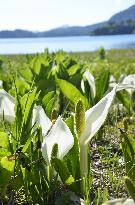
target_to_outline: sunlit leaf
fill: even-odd
[[[63,93],[72,103],[76,104],[76,102],[80,99],[81,99],[87,108],[88,104],[87,100],[75,86],[68,82],[64,80],[58,79],[57,78],[57,82],[60,88]]]

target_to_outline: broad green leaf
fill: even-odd
[[[8,133],[0,132],[0,149],[4,148],[5,149],[9,150],[9,136],[6,134]]]
[[[75,74],[75,72],[76,74],[79,69],[80,71],[80,65],[78,64],[76,64],[72,66],[68,69],[68,74],[71,76]]]
[[[26,152],[28,148],[31,143],[31,138],[29,137],[26,142],[24,146],[23,147],[22,152],[25,153]]]
[[[68,82],[64,80],[58,79],[56,80],[58,81],[56,81],[64,95],[73,103],[76,104],[76,102],[80,99],[82,100],[86,108],[88,106],[88,102],[87,100],[75,86]]]
[[[68,82],[69,82],[75,86],[79,89],[81,88],[80,83],[81,85],[82,75],[79,73],[76,74],[72,76],[70,76],[69,80],[68,78]]]
[[[38,75],[40,72],[42,59],[41,56],[37,56],[33,58],[31,62],[31,66],[33,71]]]
[[[35,89],[27,94],[26,93],[22,99],[21,98],[22,113],[23,113],[21,126],[20,131],[21,137],[20,141],[21,139],[21,144],[25,144],[29,136],[28,133],[30,133],[30,130],[32,126],[32,113],[34,105],[37,99],[38,99],[39,93],[37,95],[37,90],[35,87]]]
[[[26,81],[19,79],[20,80],[16,80],[16,82],[15,82],[17,87],[17,91],[20,95],[24,96],[23,95],[30,90],[30,86]]]
[[[3,197],[5,197],[7,189],[8,184],[9,186],[9,181],[11,180],[11,176],[12,176],[14,170],[15,162],[14,160],[10,161],[9,161],[7,157],[5,157],[1,159],[0,164],[0,195]]]
[[[17,89],[17,93],[22,96],[30,90],[30,85],[25,81],[21,79],[19,79],[15,81],[15,84]],[[9,91],[11,95],[15,96],[16,90],[15,88],[11,88],[13,89],[9,89],[11,90]]]
[[[11,185],[16,192],[20,190],[23,186],[24,184],[23,180],[23,176],[21,170],[19,170],[19,174],[14,177],[11,181],[11,183],[10,181]]]
[[[125,163],[126,171],[127,176],[131,178],[130,179],[134,180],[135,172],[135,138],[134,140],[133,136],[128,135],[124,132],[121,129],[121,140],[122,150],[124,158]]]
[[[0,161],[1,159],[1,158],[5,157],[11,154],[7,149],[3,148],[4,149],[0,149]]]
[[[42,204],[43,204],[43,199],[40,192],[39,191],[37,187],[38,186],[34,184],[29,187],[31,188],[29,188],[32,199],[35,203]]]
[[[30,114],[32,114],[31,112],[35,102],[37,99],[38,98],[37,89],[35,88],[32,92],[28,92],[30,93],[24,95],[24,96],[21,100],[22,109],[24,114],[23,119],[23,120],[25,123],[29,120],[28,118]]]
[[[73,187],[75,188],[75,186],[74,187],[75,184],[75,180],[71,174],[70,173],[63,161],[62,161],[59,159],[54,159],[54,165],[55,169],[59,175],[61,179],[64,184],[64,185],[71,186],[73,183],[74,185],[73,185],[72,189]]]
[[[49,92],[43,97],[42,102],[43,107],[45,108],[49,102],[54,96],[54,91],[51,91]]]
[[[55,81],[53,76],[51,76],[48,80],[46,77],[43,79],[38,80],[36,83],[36,85],[38,89],[38,91],[40,91],[43,98],[48,92],[49,92],[53,90],[55,90],[56,84],[55,86]]]
[[[0,163],[1,167],[12,173],[14,169],[15,164],[15,160],[11,160],[7,158],[9,157],[5,157],[1,159]]]
[[[118,100],[121,102],[128,111],[129,113],[130,111],[130,103],[129,96],[126,95],[129,95],[125,92],[127,91],[121,91],[123,92],[118,92],[117,95]]]
[[[2,158],[6,156],[12,154],[10,152],[9,137],[6,133],[2,132],[0,132],[0,161],[1,159]]]
[[[19,73],[26,81],[31,82],[32,82],[33,76],[32,72],[31,71],[27,66],[25,69],[21,69],[20,68]]]
[[[53,110],[54,102],[54,98],[52,98],[48,103],[45,109],[47,115],[51,120],[51,114]]]
[[[71,116],[65,120],[66,123],[73,135],[74,133],[74,116]]]
[[[107,90],[108,90],[109,84],[110,74],[109,70],[107,70],[102,73],[100,75],[96,80],[96,84],[95,82],[96,86],[96,99],[95,97],[97,103],[101,98],[102,100],[102,98]]]

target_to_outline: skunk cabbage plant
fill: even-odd
[[[125,89],[135,89],[135,85],[130,85],[124,84],[118,85],[118,83],[115,87],[94,106],[85,112],[85,109],[82,101],[80,100],[77,102],[76,107],[75,120],[76,118],[76,129],[78,138],[78,142],[80,153],[80,175],[82,179],[88,175],[88,145],[90,141],[100,128],[104,122],[107,116],[110,107],[115,97],[116,92]],[[33,111],[33,123],[37,125],[42,127],[44,137],[42,145],[42,154],[46,161],[49,166],[51,159],[51,155],[54,145],[57,144],[58,146],[58,158],[61,159],[67,154],[74,144],[74,138],[70,130],[66,124],[59,115],[54,125],[51,122],[44,112],[41,106],[36,106]],[[5,91],[1,90],[0,95],[0,115],[1,117],[4,109],[6,119],[9,120],[9,115],[13,119],[15,114],[14,113],[14,102],[12,97],[8,95]],[[81,186],[82,192],[85,192],[84,180],[82,180],[83,184]],[[49,133],[46,132],[50,129]],[[51,124],[52,126],[50,130]]]
[[[88,144],[92,138],[97,132],[100,128],[104,122],[106,118],[109,111],[109,109],[115,97],[116,92],[127,88],[134,88],[135,90],[135,86],[129,85],[119,85],[117,84],[112,90],[111,92],[110,92],[104,97],[94,106],[85,112],[84,111],[84,107],[82,101],[78,101],[77,105],[76,106],[76,127],[80,149],[80,172],[81,178],[87,177],[88,171]],[[82,186],[82,192],[84,192],[84,187],[85,187],[82,183],[81,188]]]

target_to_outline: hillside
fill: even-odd
[[[129,8],[114,15],[110,18],[109,22],[119,22],[131,20],[135,20],[135,5],[134,5],[130,7]]]
[[[6,30],[2,31],[0,31],[0,38],[22,38],[45,37],[54,37],[71,36],[77,36],[90,35],[91,32],[98,28],[104,27],[103,26],[107,23],[105,22],[101,22],[103,23],[99,23],[87,26],[78,26],[66,27],[62,27],[54,29],[48,31],[40,32],[34,32],[18,29],[17,29],[13,31]]]
[[[99,28],[97,28],[93,31],[90,33],[93,35],[109,35],[126,34],[134,34],[135,32],[135,4],[127,9],[116,14],[112,16],[106,24]]]
[[[106,24],[106,25],[101,28],[98,28],[91,33],[91,35],[112,35],[127,34],[135,34],[135,21],[129,20],[125,21],[119,22],[110,22]]]

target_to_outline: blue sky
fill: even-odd
[[[104,21],[109,19],[113,14],[125,9],[134,4],[135,4],[135,0],[0,0],[0,30],[8,29],[12,30],[18,28],[36,31],[48,30],[52,28],[59,27],[65,25],[88,25],[99,22]]]

